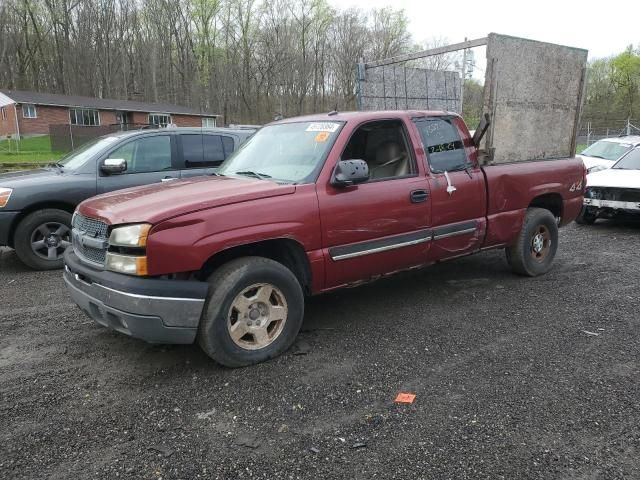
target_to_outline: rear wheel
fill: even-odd
[[[558,226],[555,218],[551,212],[545,209],[537,208],[529,208],[526,213],[521,231],[515,244],[505,250],[508,262],[514,272],[522,275],[531,276],[542,275],[550,270],[557,251],[558,237]]]
[[[65,250],[71,243],[71,214],[63,210],[55,209],[44,209],[29,214],[21,221],[16,229],[14,237],[14,247],[20,260],[28,266],[36,270],[48,270],[62,268],[63,264],[62,256]]]
[[[304,308],[304,298],[301,286],[293,273],[281,264],[272,260],[260,257],[245,257],[227,263],[214,272],[209,279],[210,292],[198,335],[200,346],[212,358],[221,364],[230,367],[241,367],[261,362],[277,356],[289,348],[294,341],[302,324]]]
[[[588,207],[584,206],[575,221],[577,223],[583,225],[591,225],[597,220],[597,215]]]

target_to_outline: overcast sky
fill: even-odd
[[[588,49],[590,59],[619,53],[630,43],[637,47],[640,42],[640,0],[621,0],[606,2],[567,0],[494,1],[448,0],[328,0],[333,6],[342,9],[353,7],[367,9],[391,6],[397,9],[404,9],[410,22],[409,29],[415,41],[421,42],[432,37],[446,37],[450,43],[462,42],[466,36],[470,39],[483,37],[492,32],[505,34]],[[485,56],[484,49],[476,49],[476,56]],[[474,76],[483,77],[483,73],[475,71]],[[478,67],[484,68],[484,62],[478,61]]]

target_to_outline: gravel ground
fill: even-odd
[[[0,478],[108,479],[127,478],[407,479],[482,478],[595,479],[640,478],[640,293],[638,253],[640,225],[604,222],[591,227],[569,226],[561,231],[561,245],[553,272],[543,277],[528,280],[509,273],[502,252],[490,252],[310,300],[298,345],[279,359],[250,368],[229,371],[214,364],[195,346],[152,346],[96,326],[69,301],[59,272],[30,272],[19,263],[13,252],[5,250],[0,257]],[[399,391],[417,394],[413,405],[397,405],[393,400]]]

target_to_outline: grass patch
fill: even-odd
[[[578,144],[576,147],[576,153],[579,154],[589,146],[586,144]]]
[[[50,137],[46,134],[45,136],[31,137],[18,140],[0,140],[0,163],[46,163],[56,161],[61,158],[64,154],[63,152],[53,152],[51,149]]]

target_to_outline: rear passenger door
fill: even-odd
[[[113,159],[124,159],[128,165],[125,172],[118,174],[106,174],[99,169],[98,174],[97,189],[99,193],[175,179],[179,178],[180,172],[175,163],[175,153],[176,149],[174,135],[166,134],[148,135],[127,140],[115,147],[99,163],[108,158]]]
[[[479,165],[475,151],[470,139],[463,131],[462,120],[454,116],[416,118],[414,121],[423,143],[425,158],[429,172],[430,197],[433,232],[433,238],[429,254],[429,261],[435,261],[453,257],[477,250],[482,244],[486,228],[486,192],[484,175]]]
[[[235,145],[233,137],[225,135],[202,133],[185,133],[179,135],[179,148],[181,160],[181,178],[203,175],[207,175],[213,173],[225,159],[229,155],[233,152]]]

